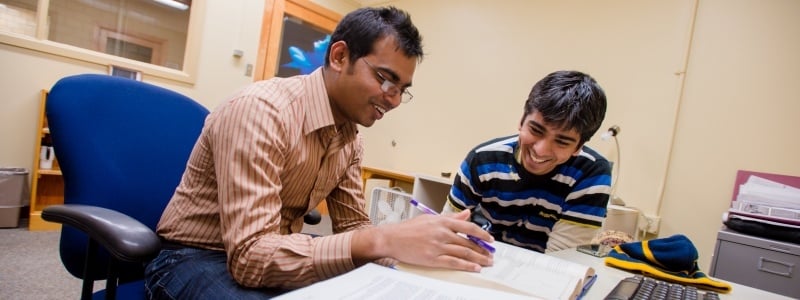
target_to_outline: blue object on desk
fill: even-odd
[[[477,244],[491,253],[493,253],[496,251],[494,247],[488,243],[478,238],[471,235],[467,235],[467,238]],[[438,213],[430,208],[419,202],[413,199],[409,202],[415,207],[428,214],[434,215],[438,215]]]
[[[583,298],[587,293],[588,291],[596,281],[596,280],[598,276],[599,275],[595,274],[585,282],[580,294],[578,295],[577,299],[579,300]]]

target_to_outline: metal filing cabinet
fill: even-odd
[[[786,242],[762,238],[737,232],[724,227],[719,232],[710,270],[710,275],[717,278],[760,289],[795,298],[800,298],[800,245]]]

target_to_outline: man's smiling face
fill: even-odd
[[[540,112],[534,110],[534,112],[525,116],[520,126],[519,131],[520,162],[528,172],[537,175],[543,175],[549,173],[557,166],[567,161],[570,157],[578,154],[581,146],[579,132],[574,128],[567,130],[546,123]]]

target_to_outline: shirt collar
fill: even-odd
[[[322,69],[322,66],[304,78],[304,90],[308,103],[306,106],[306,114],[303,126],[304,134],[308,134],[324,128],[329,128],[325,130],[330,132],[326,134],[335,134],[341,130],[341,134],[343,134],[346,141],[354,139],[357,132],[357,127],[353,122],[348,122],[344,124],[337,129],[335,123],[330,102],[325,85]]]

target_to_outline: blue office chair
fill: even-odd
[[[144,299],[143,269],[146,263],[157,255],[161,247],[160,241],[154,231],[163,211],[180,181],[190,154],[203,126],[208,110],[191,99],[169,90],[133,80],[103,75],[86,74],[67,77],[58,81],[49,92],[46,103],[46,111],[54,150],[64,178],[64,205],[55,205],[45,208],[42,213],[42,219],[63,224],[60,246],[61,259],[68,272],[83,280],[82,299],[92,298],[94,280],[107,280],[106,289],[94,294],[94,298],[107,298]],[[321,215],[315,210],[305,216],[304,222],[312,225],[320,223]]]
[[[206,108],[189,98],[172,91],[142,82],[104,75],[86,74],[63,78],[54,85],[47,96],[46,111],[55,153],[60,165],[64,181],[64,205],[49,206],[42,211],[43,219],[64,224],[61,234],[60,251],[63,264],[72,275],[83,279],[82,299],[91,299],[94,280],[107,280],[106,290],[94,296],[112,298],[116,296],[144,300],[143,265],[157,255],[161,247],[159,239],[154,231],[162,213],[180,180],[190,153],[209,112]]]

